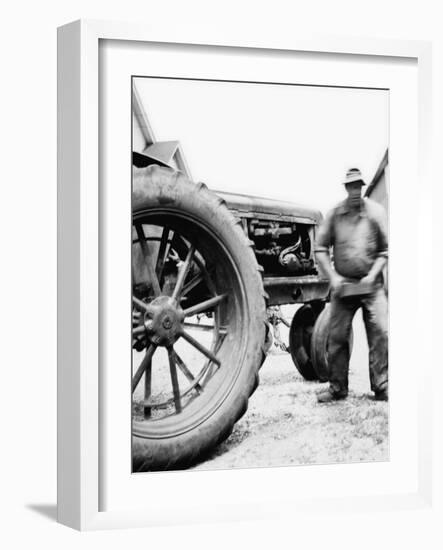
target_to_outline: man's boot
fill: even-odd
[[[388,390],[386,389],[382,390],[381,390],[374,392],[374,400],[379,401],[388,401]]]
[[[329,389],[321,391],[317,395],[317,401],[320,403],[328,403],[345,399],[347,396],[347,392],[333,392]]]

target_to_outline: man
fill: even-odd
[[[383,284],[383,269],[386,265],[388,253],[388,241],[384,208],[379,204],[369,199],[362,199],[362,188],[365,184],[362,178],[360,170],[353,168],[348,171],[344,183],[347,194],[347,198],[328,213],[319,231],[315,249],[318,264],[327,275],[330,281],[331,291],[331,316],[328,346],[328,360],[330,367],[329,389],[318,394],[317,398],[320,404],[346,398],[348,394],[348,379],[350,352],[349,339],[353,318],[357,310],[361,307],[369,346],[369,363],[371,388],[375,395],[375,399],[384,401],[388,400],[388,363],[387,300]],[[344,291],[345,283],[359,283],[349,295]],[[333,251],[333,266],[329,254],[331,247]]]

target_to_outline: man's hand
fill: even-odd
[[[372,273],[368,273],[366,276],[361,279],[360,278],[360,283],[369,285],[370,286],[374,286],[375,282],[375,277]]]
[[[316,257],[322,272],[326,274],[329,280],[331,291],[334,294],[338,292],[343,284],[345,280],[342,276],[337,273],[333,268],[330,261],[329,252],[322,250],[316,252]]]
[[[374,286],[376,282],[386,263],[386,257],[378,257],[375,261],[369,273],[364,277],[360,281],[361,283],[371,285],[369,286]]]
[[[331,274],[330,281],[331,289],[333,293],[337,293],[339,291],[343,284],[345,280],[342,276],[335,272],[334,272],[332,273]]]

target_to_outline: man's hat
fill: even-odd
[[[344,185],[355,182],[361,182],[362,185],[366,185],[362,177],[361,171],[357,168],[352,168],[348,170],[346,174],[346,178],[343,182]]]

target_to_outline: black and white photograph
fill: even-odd
[[[384,461],[389,461],[388,307],[389,90],[296,84],[164,78],[141,75],[132,77],[132,448],[133,472],[193,469],[225,469]]]
[[[102,0],[6,3],[3,11],[2,162],[2,313],[2,405],[2,549],[98,549],[225,550],[230,548],[327,550],[442,549],[443,372],[440,355],[443,298],[440,290],[443,236],[441,157],[443,118],[443,45],[440,2],[370,2],[230,1],[106,2]]]

